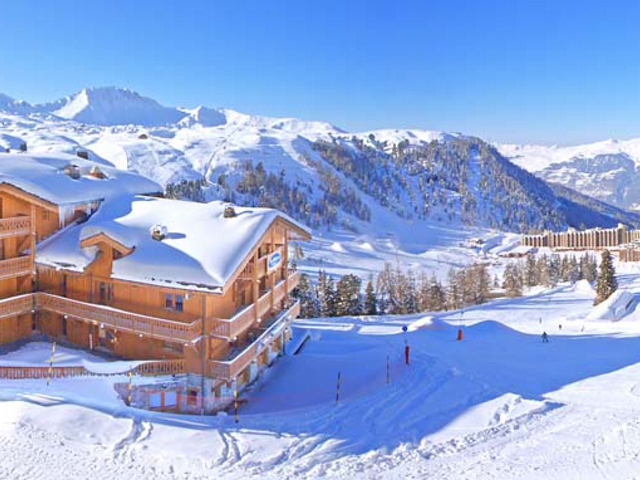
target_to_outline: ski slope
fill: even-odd
[[[519,299],[503,299],[459,312],[425,315],[298,320],[295,325],[295,337],[311,336],[299,355],[282,357],[245,396],[237,425],[231,416],[200,417],[143,412],[125,407],[110,386],[121,377],[56,380],[48,387],[36,380],[0,381],[0,443],[3,447],[0,478],[24,479],[127,478],[261,478],[266,479],[331,478],[546,479],[633,478],[640,467],[640,419],[640,326],[635,304],[617,321],[589,317],[594,292],[583,282],[547,290],[538,289]],[[2,358],[42,365],[48,357],[48,344],[34,344]],[[640,276],[632,269],[620,272],[621,289],[640,296]],[[87,354],[63,349],[58,352],[67,365],[98,361]],[[403,357],[405,339],[411,347],[411,365],[405,366]],[[335,403],[337,372],[341,372],[340,402]],[[548,345],[539,341],[542,330],[551,335]],[[463,341],[455,341],[457,328],[463,328]],[[390,361],[389,384],[386,375],[387,355]]]

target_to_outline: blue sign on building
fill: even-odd
[[[275,268],[280,264],[281,260],[281,256],[280,252],[273,252],[269,257],[267,267],[268,265],[268,270],[271,270]]]

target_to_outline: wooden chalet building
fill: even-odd
[[[207,410],[215,410],[234,392],[253,380],[260,369],[272,361],[284,347],[289,323],[299,314],[299,304],[289,296],[298,281],[298,273],[289,269],[288,246],[292,239],[310,239],[309,231],[282,213],[271,209],[232,207],[216,201],[207,204],[163,199],[160,186],[143,177],[71,156],[38,156],[23,154],[0,154],[0,345],[40,334],[90,350],[100,350],[125,359],[171,361],[176,373],[181,373],[189,396],[206,402]]]

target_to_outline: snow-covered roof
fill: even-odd
[[[161,186],[145,177],[134,173],[125,171],[67,154],[58,154],[0,153],[0,184],[7,183],[49,202],[59,205],[69,205],[110,198],[124,194],[145,194],[162,192]],[[64,166],[75,163],[80,169],[80,177],[75,179],[64,173]],[[92,166],[96,166],[107,176],[102,179],[87,175]]]
[[[113,278],[183,288],[199,288],[218,289],[224,287],[275,219],[279,217],[290,223],[302,231],[309,233],[307,229],[276,209],[235,207],[236,217],[224,218],[224,202],[199,203],[140,196],[107,200],[88,221],[65,230],[38,245],[36,256],[37,263],[81,271],[95,259],[96,248],[81,248],[80,241],[99,234],[103,234],[132,249],[132,253],[114,261],[112,274]],[[150,228],[156,225],[167,226],[167,233],[163,241],[154,240],[150,234]]]

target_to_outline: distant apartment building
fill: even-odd
[[[640,230],[631,230],[621,223],[617,227],[608,229],[596,228],[581,231],[571,228],[565,232],[558,232],[546,231],[540,234],[527,235],[523,235],[521,242],[523,246],[534,247],[546,247],[554,249],[579,250],[619,249],[624,247],[624,250],[630,249],[633,244],[640,243]]]

